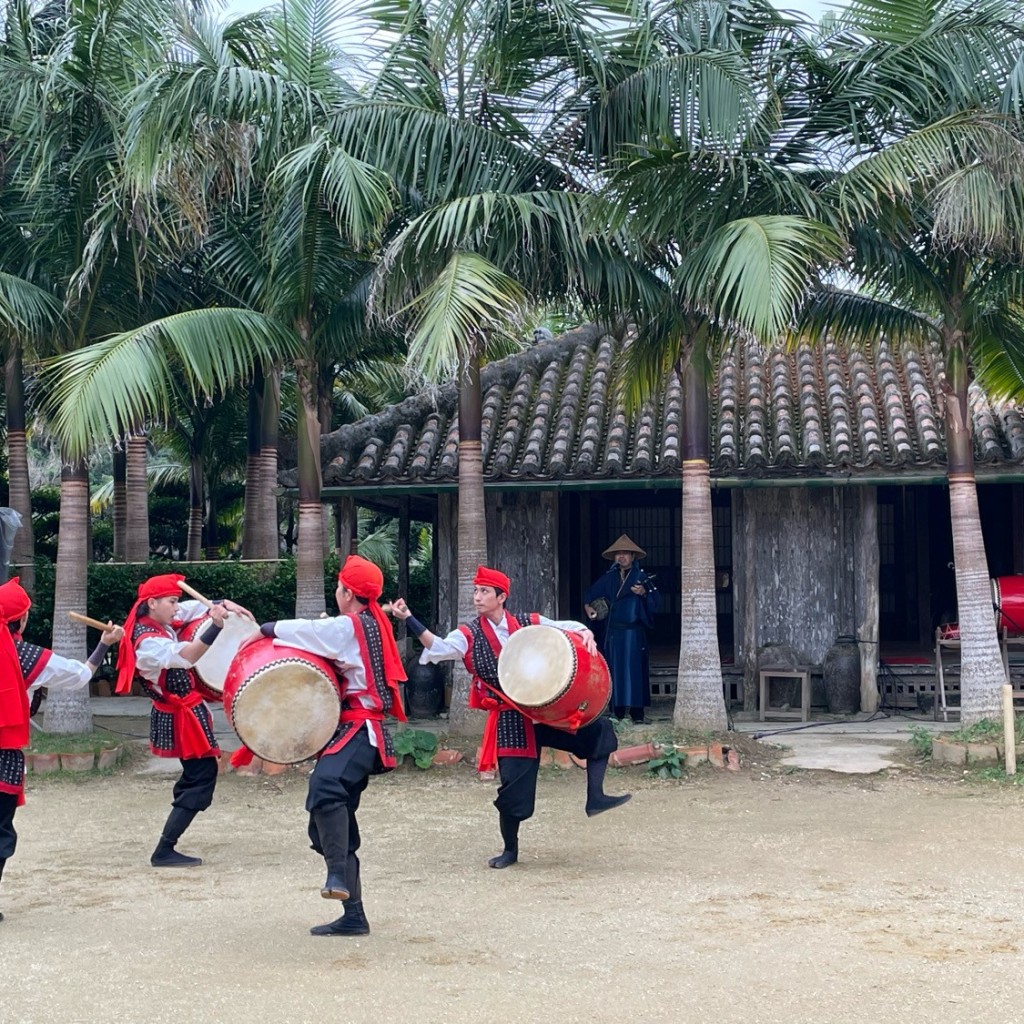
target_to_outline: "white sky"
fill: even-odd
[[[814,18],[818,18],[827,11],[844,7],[845,3],[828,0],[775,0],[776,7],[785,10],[790,10],[807,14]],[[226,0],[226,12],[232,15],[244,13],[268,6],[273,6],[273,0]]]

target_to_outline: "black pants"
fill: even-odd
[[[324,853],[313,815],[315,811],[341,805],[347,809],[349,824],[349,857],[353,858],[360,845],[360,837],[356,816],[362,794],[368,785],[369,777],[378,767],[379,756],[377,750],[370,742],[367,728],[363,725],[338,753],[320,757],[310,778],[306,804],[306,809],[310,814],[308,829],[311,846],[318,854]]]
[[[494,804],[500,813],[521,821],[529,819],[534,814],[540,753],[542,747],[564,750],[582,759],[595,760],[608,757],[618,746],[616,735],[609,720],[603,715],[574,734],[545,725],[535,725],[537,753],[534,757],[498,757],[498,768],[501,781]]]
[[[13,822],[18,803],[18,795],[2,792],[0,796],[0,861],[9,859],[14,854],[17,843],[17,835]]]
[[[211,805],[218,775],[218,759],[212,756],[207,757],[183,759],[181,762],[183,770],[173,789],[172,806],[196,812],[204,811]]]

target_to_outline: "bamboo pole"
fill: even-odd
[[[1008,684],[1002,684],[1002,700],[1004,735],[1005,763],[1005,771],[1007,775],[1016,775],[1016,744],[1012,686]]]

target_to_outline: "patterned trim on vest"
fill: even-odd
[[[536,752],[533,724],[517,711],[509,709],[498,712],[497,743],[499,756],[535,756]],[[467,624],[471,640],[470,648],[467,654],[467,670],[502,693],[498,676],[498,659],[483,629],[480,617]],[[505,613],[522,627],[536,624],[536,615],[516,615],[510,612]]]

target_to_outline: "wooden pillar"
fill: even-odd
[[[351,497],[341,497],[334,504],[336,524],[335,529],[335,549],[340,562],[344,563],[346,558],[355,551],[355,545],[353,541],[357,534],[357,510],[355,499]]]
[[[933,631],[931,601],[930,544],[930,515],[932,491],[931,486],[917,488],[919,495],[915,507],[914,525],[916,537],[915,581],[917,608],[917,635],[918,643],[927,650],[933,644]]]
[[[755,504],[751,499],[752,492],[737,491],[735,496],[734,543],[734,608],[739,617],[739,624],[733,623],[739,641],[737,655],[742,658],[744,695],[743,704],[744,710],[751,711],[756,710],[758,697],[757,663],[758,643],[757,590],[757,561],[754,555],[756,540]]]
[[[399,498],[398,552],[398,591],[400,596],[407,597],[409,592],[410,523],[410,503],[407,497]],[[404,620],[398,620],[397,638],[400,643],[407,637],[407,628]]]
[[[443,492],[438,495],[438,525],[435,537],[435,550],[438,561],[437,585],[438,597],[438,606],[436,624],[438,633],[444,635],[457,624],[458,594],[457,544],[458,540],[457,507],[457,495],[451,492]]]
[[[854,574],[857,588],[857,634],[860,639],[861,671],[861,710],[871,714],[878,709],[879,611],[879,579],[880,569],[877,510],[877,488],[873,485],[856,488],[859,500],[858,541],[856,546],[857,560]]]

